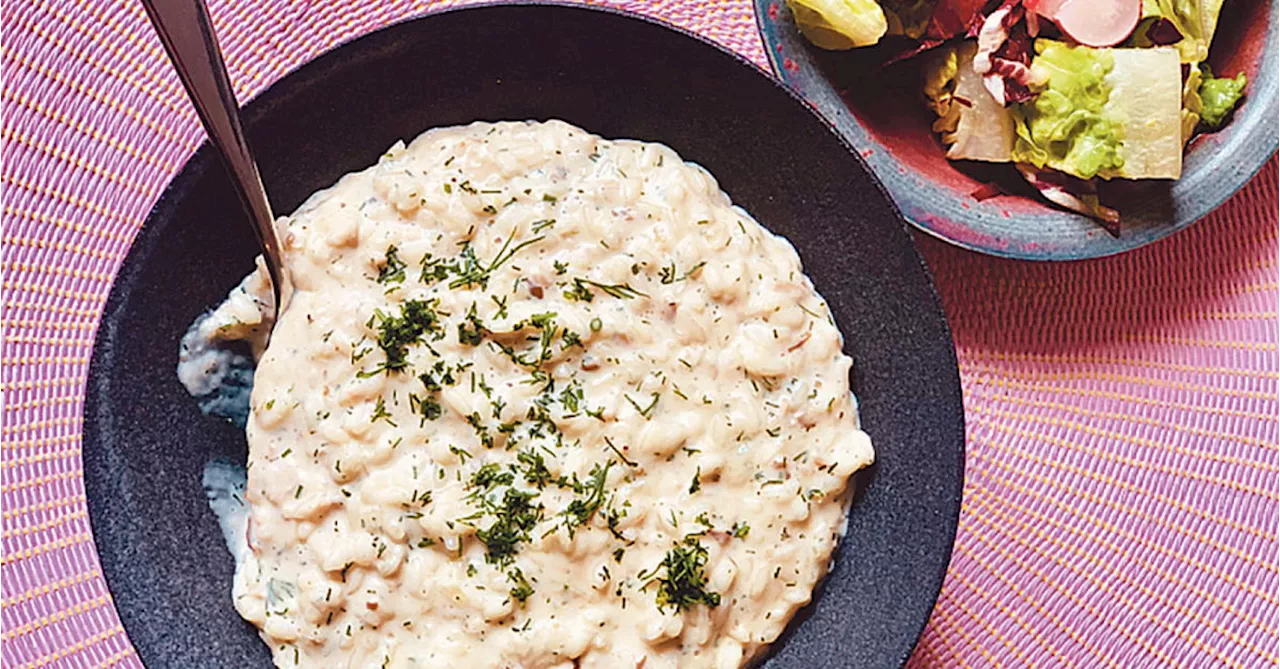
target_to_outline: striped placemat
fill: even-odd
[[[1280,510],[1277,331],[1277,168],[1274,159],[1250,185],[1210,218],[1161,243],[1116,258],[1064,265],[1028,264],[982,257],[921,237],[956,337],[969,429],[966,495],[951,571],[912,666],[958,666],[1272,666],[1277,664],[1277,514]],[[0,660],[5,668],[140,666],[117,617],[95,555],[86,511],[80,459],[83,386],[97,321],[118,266],[150,206],[203,136],[138,3],[128,0],[24,0],[3,4],[0,25],[4,339],[0,372],[3,401],[0,495],[3,538],[0,559]],[[242,100],[336,43],[449,2],[274,0],[212,0],[212,10]],[[619,0],[607,3],[653,15],[708,36],[765,66],[749,0]]]

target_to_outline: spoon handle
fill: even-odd
[[[252,223],[254,231],[266,256],[266,264],[272,281],[277,315],[284,307],[290,293],[280,243],[274,224],[274,217],[256,164],[240,123],[236,100],[204,0],[142,0],[143,5],[198,114],[211,142],[232,179],[233,187]]]

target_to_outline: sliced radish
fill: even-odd
[[[1049,18],[1053,18],[1061,7],[1067,0],[1025,0],[1023,3],[1027,10]]]
[[[1051,19],[1070,37],[1081,44],[1093,47],[1108,47],[1119,43],[1128,37],[1136,27],[1141,15],[1141,0],[1042,0],[1038,13]]]

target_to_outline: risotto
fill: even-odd
[[[344,177],[279,221],[296,292],[278,323],[266,322],[270,292],[259,270],[199,327],[211,339],[236,339],[275,327],[254,373],[248,421],[247,550],[240,551],[233,595],[237,611],[260,629],[278,667],[739,667],[776,640],[826,571],[845,524],[850,475],[874,459],[870,441],[858,426],[841,336],[792,247],[730,202],[711,175],[663,145],[599,137],[554,121],[443,127],[391,148],[374,167]]]

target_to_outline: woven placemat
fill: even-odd
[[[1277,514],[1280,510],[1277,384],[1277,168],[1274,159],[1250,185],[1211,217],[1161,243],[1116,258],[1066,265],[1027,264],[982,257],[921,237],[953,328],[961,367],[969,431],[965,501],[952,567],[937,607],[912,661],[913,666],[1269,666],[1277,664]],[[136,1],[24,0],[3,4],[0,32],[3,223],[3,461],[0,473],[3,539],[0,566],[2,665],[7,668],[141,666],[121,626],[99,567],[87,519],[80,457],[83,387],[97,322],[116,270],[152,203],[203,135]],[[242,100],[338,42],[444,4],[386,1],[214,0],[211,7]],[[765,66],[748,0],[622,0],[608,4],[651,14],[708,36]]]

